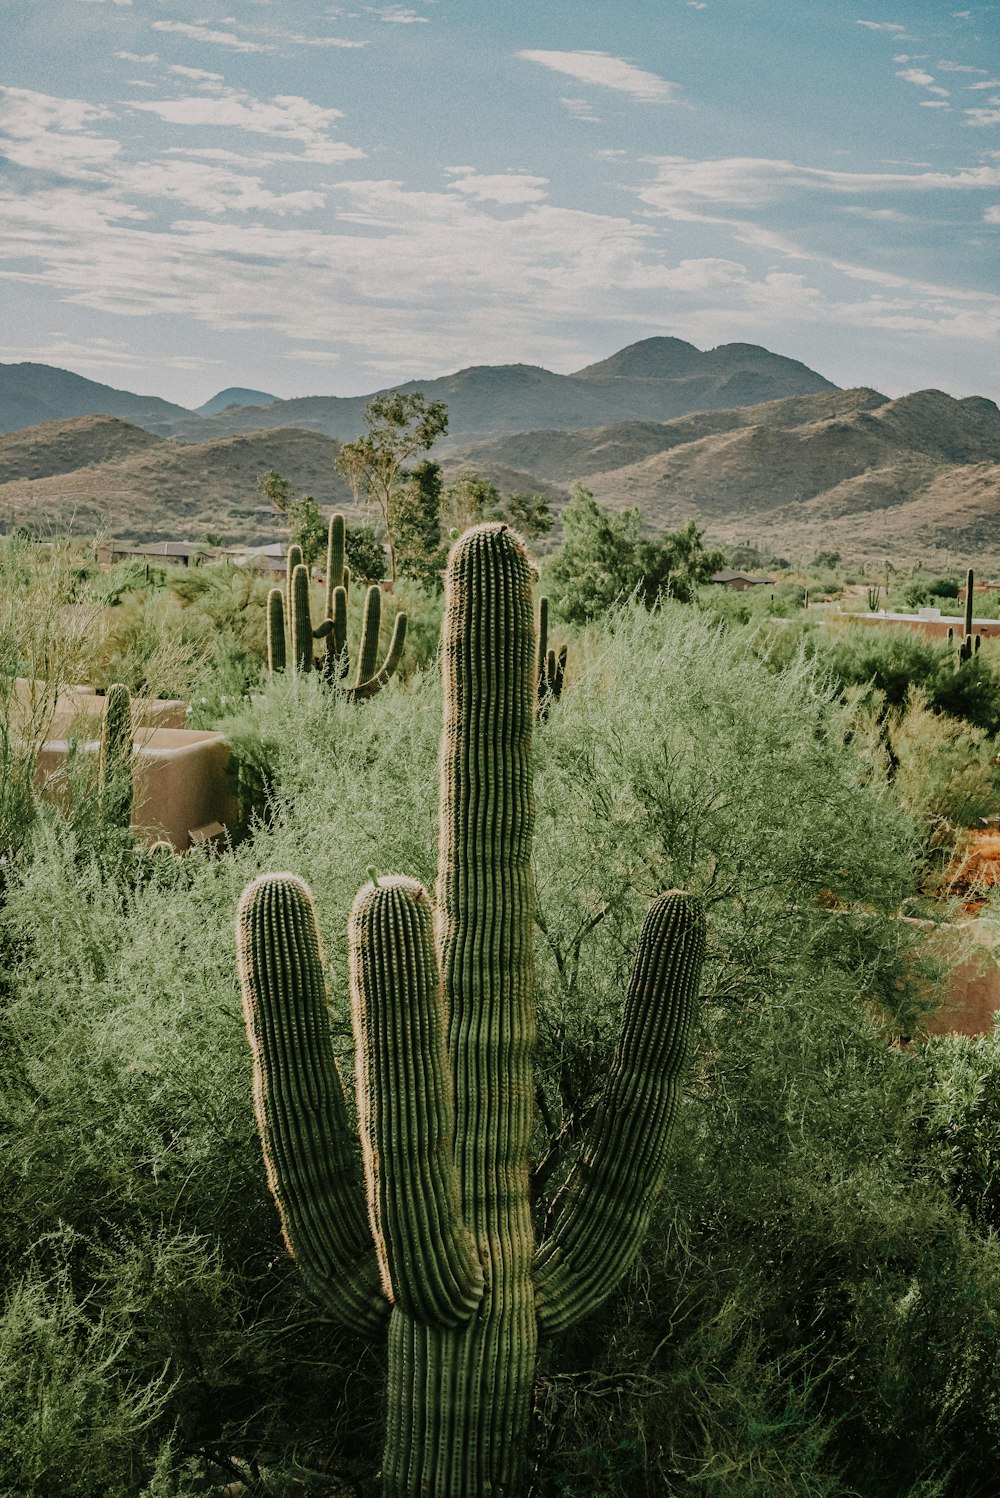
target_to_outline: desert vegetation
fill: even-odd
[[[994,1370],[1000,1301],[996,1039],[919,1038],[948,978],[928,933],[957,914],[948,874],[968,829],[996,817],[1000,680],[990,639],[965,663],[948,643],[849,627],[877,575],[893,601],[926,585],[914,571],[863,576],[833,552],[800,563],[734,547],[718,558],[696,527],[656,540],[581,492],[536,559],[549,639],[569,652],[561,697],[533,720],[535,908],[528,929],[537,1011],[527,1212],[544,1241],[545,1205],[573,1175],[608,1079],[645,912],[660,890],[685,889],[704,907],[708,942],[662,1182],[632,1263],[576,1324],[547,1336],[531,1375],[521,1488],[541,1498],[956,1497],[993,1492],[1000,1441]],[[177,571],[125,562],[103,570],[81,544],[20,538],[0,542],[2,900],[0,904],[0,1149],[5,1208],[0,1229],[0,1491],[77,1498],[376,1494],[399,1376],[383,1337],[341,1328],[287,1255],[254,1120],[253,1061],[241,1010],[233,927],[242,891],[268,873],[290,871],[309,884],[323,943],[320,971],[351,1130],[355,1129],[348,926],[356,890],[397,871],[433,887],[437,861],[443,600],[438,569],[425,562],[379,598],[384,627],[405,612],[406,639],[391,681],[360,703],[324,670],[266,669],[268,580],[226,562]],[[129,833],[96,763],[71,759],[59,797],[36,795],[33,756],[58,686],[75,681],[188,700],[193,721],[228,733],[245,816],[222,855],[149,853]],[[426,474],[409,496],[438,495],[435,559],[456,521],[488,520],[497,501],[471,480],[445,504]],[[776,579],[736,597],[704,581],[720,560]],[[353,585],[345,595],[347,639],[361,642],[367,589]],[[326,592],[303,567],[311,624],[326,616]],[[9,682],[40,682],[25,720]],[[932,578],[926,596],[947,600],[960,575]]]

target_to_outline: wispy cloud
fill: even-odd
[[[904,25],[899,23],[879,22],[861,19],[856,21],[857,26],[876,32],[884,32],[896,37],[902,37],[905,33],[906,29]]]
[[[510,172],[504,174],[482,175],[467,167],[448,168],[448,173],[452,178],[451,187],[477,201],[504,204],[522,204],[542,201],[547,197],[548,178]]]
[[[965,109],[963,113],[967,124],[974,127],[989,127],[1000,124],[1000,99],[996,99],[994,107]]]
[[[912,68],[897,72],[896,76],[907,82],[915,85],[926,86],[934,83],[934,76],[923,70]]]
[[[377,8],[372,8],[382,22],[397,24],[429,24],[429,17],[418,14],[414,9],[398,4]]]
[[[343,115],[340,109],[318,106],[302,96],[280,95],[263,101],[242,90],[212,86],[211,93],[154,101],[132,100],[126,102],[133,109],[152,114],[171,124],[188,128],[230,129],[297,143],[302,146],[301,159],[332,164],[363,157],[365,153],[358,148],[330,138],[330,126]]]
[[[0,140],[5,157],[15,165],[71,178],[86,179],[100,175],[100,169],[120,153],[121,143],[93,129],[96,124],[113,118],[111,109],[81,100],[61,98],[26,89],[0,87]]]
[[[586,99],[563,96],[560,96],[559,101],[575,119],[585,122],[597,124],[601,123],[600,118],[596,113],[592,104]]]
[[[236,51],[246,53],[264,53],[274,49],[265,43],[240,36],[233,32],[220,31],[203,24],[192,24],[183,22],[162,20],[152,22],[152,28],[157,31],[177,34],[202,43],[229,48]]]
[[[643,103],[664,103],[675,102],[677,85],[621,59],[600,51],[557,51],[526,50],[516,53],[518,57],[538,64],[548,69],[570,76],[586,83],[626,93]]]

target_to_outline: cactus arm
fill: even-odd
[[[401,611],[395,617],[390,643],[384,663],[376,674],[361,684],[347,690],[347,696],[350,701],[365,700],[377,694],[389,681],[397,669],[405,642],[407,623],[407,614]]]
[[[329,684],[336,684],[348,674],[349,666],[347,639],[347,594],[344,586],[334,589],[331,601],[332,609],[330,618],[332,627],[326,636],[326,648],[323,666],[323,678]]]
[[[560,647],[556,661],[552,689],[554,698],[558,701],[561,696],[565,678],[565,674],[568,656],[568,647],[564,645]]]
[[[548,654],[548,624],[549,600],[547,596],[541,595],[538,601],[538,607],[536,631],[536,673],[538,696],[540,704],[548,696],[549,688],[547,668]]]
[[[311,620],[309,590],[310,582],[308,567],[299,563],[292,575],[292,589],[290,615],[291,654],[296,671],[307,672],[311,670],[313,633]]]
[[[367,591],[364,605],[362,629],[358,658],[358,664],[355,687],[361,687],[375,675],[377,665],[381,619],[381,590],[377,584],[372,584]]]
[[[130,825],[133,805],[132,765],[133,743],[132,710],[129,689],[122,684],[116,683],[107,688],[101,726],[98,776],[99,798],[103,814],[113,824],[127,829]]]
[[[286,556],[286,601],[290,613],[292,598],[292,580],[296,568],[304,562],[301,547],[297,544],[291,544],[288,549]]]
[[[254,1101],[269,1185],[279,1210],[285,1242],[312,1293],[335,1319],[351,1329],[378,1329],[387,1313],[368,1224],[354,1138],[330,1036],[316,923],[309,888],[295,875],[281,874],[260,876],[243,891],[237,922],[238,961],[245,1021],[254,1061]]]
[[[334,616],[334,594],[336,589],[346,586],[344,577],[346,533],[345,520],[343,514],[334,514],[329,520],[326,568],[325,597],[325,615],[328,619]]]
[[[271,674],[286,669],[286,651],[283,596],[281,588],[271,588],[267,598],[267,651],[268,669]]]
[[[445,1022],[432,942],[430,902],[418,882],[393,875],[363,887],[354,901],[349,928],[352,1008],[357,1054],[358,1105],[370,1218],[384,1289],[391,1303],[423,1323],[448,1326],[468,1319],[482,1299],[484,1278],[470,1235],[462,1223],[455,1161],[453,1088],[444,1047]]]
[[[705,944],[705,923],[700,901],[682,892],[660,895],[647,913],[640,938],[613,1068],[600,1101],[592,1130],[571,1176],[555,1200],[552,1228],[535,1255],[535,1285],[540,1329],[550,1332],[564,1331],[599,1305],[637,1256],[663,1176],[666,1145],[678,1097]]]

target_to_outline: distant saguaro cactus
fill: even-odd
[[[567,647],[563,645],[558,652],[548,647],[548,624],[549,598],[542,594],[538,601],[536,659],[536,671],[539,718],[546,719],[550,703],[559,701],[562,692],[568,655]]]
[[[965,607],[964,634],[960,644],[957,663],[959,669],[979,651],[981,640],[979,634],[973,635],[974,609],[973,603],[974,597],[974,574],[973,569],[969,569],[967,573]]]
[[[117,683],[108,687],[105,697],[100,737],[98,782],[100,806],[105,819],[113,825],[128,829],[131,823],[133,800],[132,767],[133,745],[132,705],[128,687]]]
[[[353,1328],[376,1329],[389,1309],[387,1427],[382,1476],[383,1498],[522,1498],[528,1481],[528,1433],[538,1334],[568,1328],[601,1302],[638,1253],[665,1166],[665,1146],[677,1101],[704,947],[704,917],[698,900],[680,891],[658,896],[643,923],[616,1055],[588,1140],[568,1180],[547,1211],[548,1227],[538,1244],[529,1197],[529,1154],[534,1118],[534,1010],[531,740],[538,696],[529,564],[520,543],[503,524],[488,523],[465,533],[449,556],[442,644],[444,691],[436,915],[418,882],[398,875],[372,879],[355,898],[349,922],[350,975],[367,1214],[358,1155],[330,1039],[318,934],[309,890],[295,874],[262,875],[244,891],[238,918],[238,954],[244,1009],[254,1060],[256,1109],[267,1169],[289,1247],[307,1284],[332,1316]]]
[[[325,591],[325,618],[316,628],[312,628],[309,568],[299,561],[292,565],[293,553],[302,554],[299,547],[289,547],[286,600],[282,600],[280,589],[272,589],[268,597],[268,667],[271,674],[286,667],[284,615],[287,609],[289,625],[289,649],[294,669],[301,673],[313,670],[313,640],[327,641],[321,669],[324,681],[342,689],[349,700],[363,700],[376,695],[397,670],[406,639],[407,617],[404,611],[397,612],[384,662],[378,667],[381,618],[381,591],[377,584],[369,587],[365,599],[356,676],[353,685],[340,687],[351,671],[347,631],[347,608],[350,573],[345,564],[346,529],[343,515],[333,515],[329,521]]]

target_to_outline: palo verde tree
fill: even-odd
[[[374,873],[355,898],[349,925],[350,974],[364,1180],[331,1042],[318,932],[309,889],[293,874],[261,875],[243,893],[238,922],[239,975],[255,1070],[254,1098],[268,1174],[290,1248],[309,1287],[338,1322],[372,1332],[388,1322],[387,1428],[382,1477],[384,1498],[522,1498],[528,1483],[528,1436],[538,1339],[571,1328],[601,1303],[638,1254],[663,1175],[704,949],[704,916],[698,899],[677,890],[657,896],[646,914],[627,995],[618,1047],[582,1153],[536,1229],[529,1193],[535,1097],[532,1060],[535,1037],[532,737],[538,692],[530,565],[521,544],[503,523],[487,523],[464,534],[449,556],[442,641],[444,690],[436,909],[416,879]]]
[[[259,476],[257,482],[258,492],[285,518],[291,543],[298,546],[301,552],[300,560],[308,565],[315,561],[321,553],[326,539],[326,527],[318,505],[312,495],[295,496],[290,481],[272,468]]]
[[[447,431],[448,415],[446,403],[428,400],[418,391],[404,393],[395,390],[374,397],[366,406],[364,416],[367,432],[342,446],[336,460],[337,469],[347,477],[356,500],[361,496],[376,509],[384,528],[390,563],[390,580],[396,580],[395,506],[408,463],[420,452],[428,451],[437,439]]]

